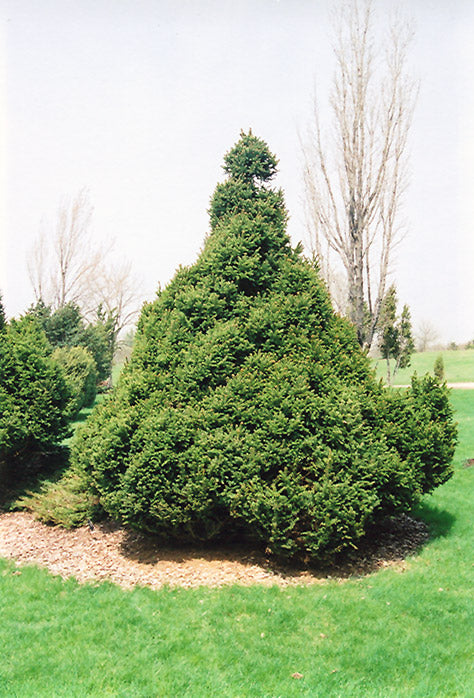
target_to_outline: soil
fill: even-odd
[[[166,585],[172,587],[222,586],[232,584],[249,585],[253,584],[286,586],[297,584],[322,584],[329,578],[346,579],[352,576],[363,576],[388,565],[403,572],[407,567],[406,557],[415,553],[429,537],[425,524],[405,515],[388,520],[368,537],[351,559],[347,558],[330,568],[304,569],[279,565],[260,551],[241,546],[172,549],[161,547],[153,537],[138,533],[109,522],[69,530],[56,526],[45,525],[26,512],[11,512],[0,515],[0,557],[15,560],[18,567],[24,564],[38,565],[63,578],[74,577],[80,582],[94,582],[108,580],[128,589],[138,585],[157,589]]]

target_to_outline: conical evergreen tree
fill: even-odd
[[[360,350],[352,325],[334,314],[325,288],[313,266],[292,249],[286,232],[286,214],[282,193],[269,187],[278,163],[264,142],[249,132],[225,157],[226,182],[218,185],[210,206],[211,232],[195,265],[178,270],[173,280],[141,314],[133,356],[125,368],[115,393],[99,406],[81,432],[73,448],[73,462],[86,471],[105,511],[127,523],[178,541],[206,540],[241,535],[257,540],[282,557],[322,558],[352,545],[377,518],[411,506],[420,495],[448,477],[454,429],[443,387],[419,384],[416,397],[392,399],[375,380],[366,356]],[[418,435],[434,428],[444,449],[433,469],[427,447],[421,455],[431,462],[428,474],[419,453],[410,452],[410,417],[422,417]],[[430,407],[434,389],[442,415],[439,419]]]

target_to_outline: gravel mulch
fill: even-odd
[[[26,511],[0,514],[0,557],[16,560],[19,567],[23,564],[36,564],[64,578],[73,576],[80,582],[109,580],[125,588],[141,585],[157,589],[165,585],[172,587],[195,587],[202,586],[217,587],[230,584],[249,585],[253,584],[286,586],[296,584],[324,583],[329,577],[342,579],[355,575],[359,576],[373,572],[385,566],[395,566],[400,572],[407,568],[405,557],[416,552],[429,536],[423,523],[403,515],[389,521],[367,540],[353,559],[344,561],[339,566],[318,570],[298,569],[277,565],[260,552],[234,546],[202,549],[191,548],[170,549],[159,546],[153,537],[133,532],[110,522],[96,524],[92,530],[87,526],[71,530],[42,524]]]

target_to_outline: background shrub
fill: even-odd
[[[71,420],[75,418],[83,407],[88,407],[94,402],[96,395],[96,391],[97,375],[95,362],[89,351],[83,347],[75,346],[71,347],[66,346],[56,348],[52,355],[52,359],[58,363],[63,370],[67,386],[71,396],[66,409],[67,417]]]
[[[212,230],[195,265],[179,269],[172,281],[142,313],[131,358],[113,395],[97,407],[73,444],[73,464],[86,474],[105,511],[122,521],[179,542],[243,536],[256,540],[281,557],[314,560],[330,556],[355,544],[372,523],[386,515],[408,510],[422,495],[449,477],[455,433],[445,387],[430,381],[416,381],[406,394],[390,394],[376,381],[366,355],[360,350],[352,324],[336,316],[318,272],[288,241],[282,193],[268,188],[277,164],[264,142],[246,133],[225,158],[226,182],[218,185],[210,207]]]
[[[48,341],[53,348],[71,347],[82,347],[88,350],[94,360],[98,381],[105,381],[111,374],[112,363],[115,343],[115,321],[113,315],[105,314],[100,307],[94,323],[86,323],[77,304],[70,302],[54,310],[51,306],[46,306],[41,300],[28,310],[27,315],[32,317],[39,321]]]
[[[70,395],[61,367],[51,358],[51,349],[40,326],[34,318],[26,317],[18,321],[12,320],[0,333],[0,463],[17,468],[44,452],[50,450],[63,439],[67,432],[66,410]]]
[[[445,377],[444,363],[442,355],[440,355],[435,359],[434,368],[434,374],[437,379],[441,382],[444,381]]]

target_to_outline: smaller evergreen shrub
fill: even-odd
[[[384,393],[383,408],[385,415],[384,433],[389,447],[395,448],[401,458],[412,468],[419,495],[430,493],[437,487],[447,481],[453,474],[452,461],[457,440],[457,430],[453,415],[453,410],[449,401],[449,391],[446,384],[440,384],[438,380],[429,375],[419,378],[415,374],[412,378],[411,390],[406,393],[397,391]]]
[[[97,505],[97,498],[93,496],[88,488],[87,480],[81,472],[74,468],[68,467],[59,479],[48,480],[44,481],[38,491],[29,491],[15,502],[15,506],[32,512],[36,519],[48,524],[58,525],[67,528],[72,528],[86,524],[88,520],[99,518],[100,514]]]
[[[115,342],[115,320],[113,314],[105,315],[99,307],[95,323],[85,323],[79,307],[74,303],[69,303],[55,310],[40,301],[28,310],[27,315],[36,319],[41,325],[48,341],[53,348],[62,347],[83,347],[88,350],[95,361],[97,381],[105,381],[111,374],[112,364]]]
[[[84,329],[79,344],[87,349],[93,357],[95,362],[98,381],[105,381],[110,377],[112,370],[112,364],[114,351],[110,323],[107,319],[105,322],[99,319],[95,324],[87,325]]]
[[[71,396],[61,368],[51,357],[51,349],[43,331],[35,319],[27,316],[17,321],[13,320],[0,333],[0,464],[17,468],[22,464],[51,449],[67,435],[68,427],[66,409]]]
[[[444,381],[445,377],[444,363],[442,355],[439,355],[436,359],[434,365],[434,375],[440,382]]]
[[[66,346],[56,348],[51,356],[63,369],[66,381],[71,397],[66,409],[67,416],[71,421],[77,416],[82,408],[90,406],[94,402],[96,395],[96,391],[97,375],[95,362],[88,350],[83,347],[77,346],[70,347]]]

